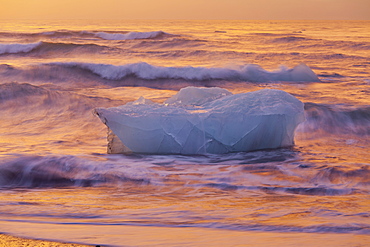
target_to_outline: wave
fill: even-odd
[[[0,55],[15,54],[28,54],[33,53],[39,55],[44,55],[50,53],[74,52],[78,51],[92,53],[100,52],[106,49],[113,49],[106,46],[102,46],[94,44],[85,44],[63,43],[41,42],[35,42],[37,43],[21,44],[0,44]]]
[[[347,188],[343,189],[338,189],[326,187],[285,187],[263,186],[247,186],[233,185],[225,183],[208,183],[201,186],[216,188],[223,190],[238,190],[242,189],[253,190],[259,190],[267,192],[273,192],[293,194],[309,195],[324,196],[330,196],[345,195],[353,193],[354,189]]]
[[[118,33],[114,33],[102,32],[94,33],[95,36],[106,40],[126,40],[145,39],[151,39],[163,37],[171,34],[161,31],[153,31],[149,32],[138,32]]]
[[[304,178],[301,183],[296,182],[292,183],[277,183],[269,184],[262,181],[258,184],[245,181],[245,176],[237,176],[230,182],[230,176],[235,175],[236,170],[240,173],[240,166],[236,165],[239,160],[229,159],[226,163],[235,168],[227,172],[218,170],[220,164],[207,163],[196,165],[191,160],[209,161],[209,157],[165,156],[167,157],[143,155],[121,157],[117,156],[107,159],[81,155],[48,155],[44,156],[26,155],[11,155],[10,157],[0,160],[0,188],[10,188],[25,187],[29,188],[50,187],[80,187],[106,185],[120,186],[127,183],[133,183],[137,186],[150,184],[154,186],[164,186],[175,181],[180,182],[185,182],[184,178],[180,178],[168,180],[166,177],[171,174],[171,170],[156,170],[163,165],[183,168],[184,164],[189,175],[194,173],[193,168],[197,171],[192,184],[183,183],[184,187],[199,188],[209,187],[225,191],[253,191],[282,194],[295,194],[311,196],[330,196],[349,195],[355,193],[367,193],[370,171],[366,166],[353,166],[322,167],[314,166],[304,168],[305,173],[296,174],[297,178]],[[290,177],[293,171],[287,171],[278,163],[269,163],[268,165],[254,164],[243,165],[242,169],[249,174],[261,175],[275,178]],[[213,173],[206,176],[200,174],[199,171],[209,171],[213,169],[220,172]],[[297,168],[296,163],[292,163],[291,169]],[[272,151],[260,151],[261,155]],[[249,155],[241,153],[235,155],[244,156]],[[308,184],[303,180],[310,180]],[[224,156],[216,156],[222,159]]]
[[[96,76],[91,73],[87,73],[81,69],[80,70],[76,70],[64,67],[51,66],[40,64],[32,65],[24,67],[16,67],[11,65],[5,64],[0,64],[0,75],[3,82],[14,82],[18,81],[22,82],[49,83],[54,83],[59,85],[57,86],[65,86],[69,87],[94,85],[98,85],[102,83],[105,83],[102,79],[96,78]]]
[[[370,232],[370,225],[366,224],[353,224],[349,223],[341,225],[339,224],[318,224],[306,226],[299,226],[279,224],[280,225],[255,224],[228,224],[228,225],[213,223],[209,224],[205,223],[198,225],[202,227],[213,228],[217,228],[233,230],[244,231],[248,231],[281,232],[308,233],[342,233],[361,234],[368,235]]]
[[[178,52],[187,53],[193,51],[188,48],[200,47],[203,46],[208,43],[207,42],[206,40],[195,39],[179,38],[175,38],[171,39],[149,40],[143,40],[133,45],[132,48],[149,48],[162,49],[166,49],[165,52],[170,52],[169,48],[175,48],[173,47],[181,48],[183,49],[175,51]]]
[[[338,73],[330,73],[332,74],[328,73],[324,73],[317,75],[321,77],[326,77],[331,78],[329,77],[336,78],[343,78],[344,76]]]
[[[54,85],[48,84],[37,86],[25,83],[14,83],[8,83],[0,84],[0,114],[2,117],[0,131],[6,139],[1,139],[3,144],[2,149],[3,153],[18,153],[41,152],[54,153],[62,150],[74,153],[78,150],[77,152],[91,152],[89,151],[80,151],[98,144],[101,136],[105,131],[107,127],[101,125],[92,113],[93,109],[99,106],[103,105],[107,107],[114,105],[122,105],[125,101],[117,100],[112,100],[104,97],[90,96],[78,93],[70,89],[65,90]],[[27,140],[32,140],[32,146]]]
[[[106,49],[113,49],[106,46],[104,46],[93,44],[84,44],[64,43],[58,43],[42,42],[39,46],[34,49],[35,52],[41,52],[39,53],[48,52],[66,52],[79,50],[85,52],[89,52],[93,53],[100,52]]]
[[[340,166],[336,166],[326,167],[319,170],[319,171],[312,180],[312,182],[319,183],[324,181],[328,181],[332,184],[346,184],[346,186],[351,185],[362,185],[366,186],[369,185],[370,179],[370,170],[369,166],[351,165],[350,167]]]
[[[35,42],[37,43],[20,44],[16,43],[12,44],[0,44],[0,55],[5,54],[25,53],[26,53],[31,51],[42,44],[42,42]]]
[[[313,39],[311,39],[299,36],[284,36],[286,37],[281,37],[273,39],[271,42],[274,43],[287,43],[296,42],[309,41]]]
[[[352,42],[354,43],[350,46],[354,49],[359,50],[370,50],[370,43],[356,43]]]
[[[119,156],[73,155],[48,155],[44,156],[26,155],[9,155],[9,157],[0,157],[0,188],[26,187],[30,188],[43,187],[62,187],[67,186],[80,187],[107,184],[120,187],[123,183],[134,183],[138,185],[144,185],[165,186],[175,181],[186,187],[197,188],[209,187],[221,190],[230,191],[238,190],[245,191],[256,191],[269,193],[294,194],[321,196],[331,196],[346,195],[356,193],[367,193],[367,188],[369,181],[370,169],[362,165],[321,166],[313,164],[312,166],[302,165],[301,170],[296,174],[298,166],[294,158],[290,166],[283,168],[282,161],[276,162],[257,163],[244,165],[240,164],[242,158],[252,155],[261,156],[275,154],[280,151],[267,150],[249,153],[238,153],[231,155],[191,156],[184,156],[170,155],[166,156],[144,155]],[[166,179],[172,174],[173,169],[156,169],[163,166],[181,169],[186,168],[187,174],[194,174],[192,185],[183,183],[187,176],[170,179]],[[276,183],[275,179],[291,178],[292,174],[300,181],[294,179],[294,182],[288,182]],[[244,178],[252,176],[262,176],[260,183],[250,182]],[[224,159],[223,164],[211,162],[213,158]],[[262,177],[271,178],[275,183],[268,183]],[[222,170],[223,166],[231,166],[229,171]],[[211,172],[204,176],[201,171]],[[230,180],[237,172],[239,175]],[[293,181],[289,179],[285,179],[281,181]],[[292,153],[292,150],[285,150]]]
[[[139,32],[113,32],[107,31],[103,32],[93,31],[78,31],[62,30],[57,31],[52,31],[37,33],[3,33],[5,32],[0,33],[0,37],[7,37],[30,38],[35,38],[40,39],[45,38],[49,39],[70,38],[79,38],[88,39],[95,38],[93,39],[115,40],[123,40],[146,39],[151,39],[160,38],[168,36],[172,36],[174,35],[161,31]]]
[[[22,156],[3,163],[0,167],[0,187],[5,188],[10,188],[25,187],[29,188],[50,187],[57,187],[76,186],[81,187],[92,186],[107,183],[136,183],[141,184],[150,182],[150,180],[146,178],[139,178],[118,172],[117,170],[109,172],[112,165],[93,162],[74,156]]]
[[[359,42],[343,40],[332,40],[313,38],[307,37],[302,34],[298,35],[294,35],[284,34],[286,35],[278,34],[274,34],[264,33],[259,34],[259,36],[266,38],[268,43],[285,44],[296,45],[300,48],[310,48],[314,49],[315,47],[320,48],[330,48],[339,49],[337,48],[348,50],[346,49],[355,50],[370,50],[370,42]]]
[[[351,134],[363,136],[363,135],[367,136],[370,135],[370,106],[360,106],[352,107],[354,106],[333,105],[325,104],[305,103],[305,107],[306,121],[299,126],[299,130],[305,132],[313,133],[318,131],[323,132],[335,134]]]
[[[178,221],[168,220],[158,220],[158,216],[149,214],[142,217],[134,217],[111,221],[93,220],[102,218],[102,215],[78,213],[68,213],[57,216],[67,218],[64,222],[52,220],[53,214],[42,213],[34,214],[18,214],[11,212],[6,212],[7,219],[3,219],[2,222],[9,222],[13,224],[17,223],[50,224],[73,225],[79,227],[88,228],[92,226],[138,226],[155,227],[178,228],[195,228],[218,229],[244,232],[252,232],[285,233],[296,233],[300,234],[305,233],[311,234],[315,233],[330,234],[347,234],[370,235],[370,225],[362,223],[354,223],[350,222],[341,224],[339,223],[324,223],[304,225],[303,226],[292,224],[273,224],[263,223],[256,221],[249,221],[239,220],[236,224],[230,220],[228,221],[223,220],[223,215],[219,217],[194,217],[189,220],[182,220]],[[12,202],[12,205],[38,205],[37,203],[29,202]],[[259,215],[253,214],[252,218],[257,216],[266,218],[273,217],[268,214],[263,214]],[[286,213],[285,217],[292,217],[297,218],[297,213]],[[186,211],[176,212],[177,217],[183,217],[182,213],[188,213],[192,211]],[[46,220],[32,219],[31,216],[50,218]],[[162,218],[168,214],[168,211],[163,211]],[[369,217],[367,213],[362,213],[361,217]],[[27,216],[26,220],[19,217],[19,216]],[[89,219],[88,222],[80,220],[82,219]],[[278,214],[275,209],[274,215]],[[123,237],[121,242],[126,241]],[[72,223],[70,219],[74,219]],[[61,242],[65,239],[61,238]],[[117,244],[117,241],[112,243]],[[203,241],[198,243],[204,243]],[[106,242],[109,243],[108,239]]]
[[[56,31],[51,31],[36,33],[18,33],[0,32],[0,37],[4,37],[29,38],[68,38],[75,37],[90,38],[94,36],[92,33],[85,31],[79,31],[63,30],[60,30]]]
[[[344,40],[338,41],[327,40],[323,42],[322,46],[329,47],[346,49],[357,50],[370,50],[370,42],[364,42],[346,41],[342,41]]]
[[[266,37],[271,36],[279,36],[282,34],[270,33],[252,33],[249,35],[260,36],[268,36]]]
[[[316,82],[320,81],[315,73],[305,64],[300,64],[291,69],[281,66],[279,70],[273,71],[269,71],[265,70],[258,65],[250,64],[243,66],[238,69],[220,68],[193,67],[189,66],[185,67],[168,67],[154,66],[143,62],[118,66],[109,64],[77,63],[72,62],[68,63],[56,63],[48,63],[47,65],[52,66],[84,69],[102,78],[109,80],[121,80],[131,76],[145,80],[166,79],[180,79],[192,81],[222,80],[237,81],[264,82],[281,81],[304,82]]]
[[[338,41],[314,39],[307,39],[305,40],[312,41],[314,42],[298,43],[300,48],[309,48],[307,49],[324,48],[329,50],[336,49],[334,50],[341,49],[345,52],[349,50],[357,50],[355,51],[369,50],[370,48],[370,43],[368,42],[363,42],[343,41]]]
[[[17,82],[14,82],[10,83],[0,84],[0,103],[3,103],[9,100],[24,99],[29,96],[35,96],[46,95],[50,94],[50,91],[41,87],[34,86],[26,83],[22,84],[16,83]]]
[[[33,113],[47,109],[54,111],[60,114],[60,108],[63,108],[63,113],[72,112],[81,114],[87,112],[90,116],[92,111],[96,106],[103,105],[118,104],[122,101],[117,102],[103,97],[93,97],[80,94],[73,92],[54,89],[46,86],[37,86],[25,83],[10,82],[12,83],[6,83],[0,84],[0,109],[20,111],[22,107],[28,108],[30,107],[34,108]]]

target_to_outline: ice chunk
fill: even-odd
[[[232,94],[231,92],[225,89],[220,88],[216,87],[207,88],[191,87],[185,87],[187,88],[182,88],[178,93],[164,102],[165,104],[182,105],[190,105],[199,106],[206,103],[217,99]]]
[[[298,124],[304,121],[304,112],[303,103],[293,96],[281,90],[265,89],[253,92],[232,95],[221,89],[210,89],[189,87],[181,90],[178,94],[167,100],[166,104],[127,104],[122,106],[110,108],[98,108],[94,111],[100,118],[118,137],[127,149],[137,153],[184,154],[227,153],[290,146],[294,144],[294,131]],[[199,94],[214,97],[213,92],[217,92],[217,99],[204,99],[204,103],[200,102]]]
[[[141,96],[140,98],[135,101],[127,103],[127,105],[133,105],[148,104],[146,105],[154,104],[154,102]]]
[[[108,128],[107,139],[108,140],[107,153],[110,154],[129,153],[133,152],[132,151],[124,145],[118,137],[118,136],[115,135],[112,130]]]

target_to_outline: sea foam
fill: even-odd
[[[120,80],[126,77],[133,76],[138,78],[147,80],[164,79],[180,79],[194,81],[220,80],[239,81],[261,82],[282,81],[305,82],[316,82],[320,81],[315,73],[305,64],[300,64],[291,69],[281,66],[280,69],[273,71],[267,71],[258,65],[252,64],[248,64],[240,67],[239,69],[223,68],[191,67],[193,66],[179,67],[172,67],[154,66],[145,62],[121,65],[85,63],[77,63],[73,62],[65,63],[60,63],[50,63],[47,65],[52,65],[84,69],[89,71],[105,79],[112,80]]]

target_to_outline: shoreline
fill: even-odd
[[[40,246],[47,247],[79,247],[96,246],[94,245],[87,245],[71,243],[60,242],[48,241],[49,240],[32,239],[14,236],[3,233],[0,233],[0,246],[13,247],[25,246],[30,247],[36,247]]]

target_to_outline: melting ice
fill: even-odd
[[[204,88],[188,87],[180,90],[179,93],[170,98],[162,104],[157,104],[143,98],[119,107],[107,108],[98,108],[94,111],[99,117],[118,138],[123,144],[125,148],[119,149],[125,152],[130,151],[138,153],[167,154],[188,154],[223,153],[249,151],[254,150],[290,146],[294,144],[294,132],[298,124],[304,121],[304,104],[293,96],[281,90],[267,89],[247,93],[235,94],[220,88]]]

